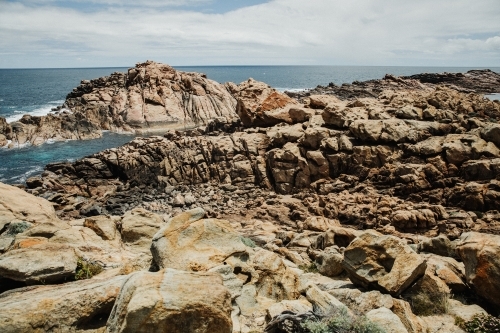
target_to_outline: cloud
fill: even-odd
[[[90,66],[129,66],[140,60],[152,59],[178,65],[269,64],[393,65],[431,65],[500,66],[500,3],[496,0],[423,0],[411,2],[395,0],[317,0],[306,2],[302,0],[276,0],[219,14],[209,14],[183,8],[155,8],[156,0],[143,0],[135,7],[111,6],[89,13],[78,9],[56,6],[57,2],[41,6],[32,6],[20,3],[0,2],[0,47],[5,53],[0,55],[0,67],[61,67],[86,64]],[[103,0],[111,4],[116,0]]]

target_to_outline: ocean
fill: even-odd
[[[205,73],[210,79],[220,82],[243,82],[250,77],[265,82],[281,91],[288,90],[299,90],[316,87],[318,85],[327,85],[331,82],[338,84],[382,78],[387,73],[395,75],[409,75],[427,72],[465,72],[471,69],[481,69],[462,67],[416,67],[320,66],[191,66],[187,67],[175,66],[177,70]],[[20,119],[23,114],[45,115],[53,108],[63,103],[67,94],[83,80],[106,76],[114,72],[126,72],[128,68],[118,67],[114,68],[41,69],[0,69],[0,116],[5,118],[10,122]],[[10,149],[4,148],[0,149],[0,181],[6,183],[23,183],[28,177],[41,173],[45,164],[60,161],[69,161],[84,157],[105,149],[120,146],[131,140],[134,136],[105,133],[101,139],[82,141],[73,141],[49,143],[34,147],[30,146]],[[500,68],[489,68],[499,73]],[[488,96],[493,99],[500,96]]]

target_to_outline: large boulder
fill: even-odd
[[[32,223],[41,223],[58,222],[59,220],[56,215],[54,208],[50,202],[42,198],[36,197],[16,187],[0,183],[0,234],[6,225],[15,220],[24,221]]]
[[[358,237],[348,246],[344,252],[344,257],[343,266],[352,282],[367,288],[376,288],[395,296],[399,295],[420,277],[424,274],[426,267],[426,263],[424,259],[415,252],[399,238],[393,236],[383,235],[369,229]]]
[[[408,331],[398,316],[396,315],[390,310],[382,306],[381,308],[373,310],[367,313],[366,316],[370,321],[378,325],[383,328],[385,332],[390,333],[408,333]]]
[[[283,122],[292,123],[292,119],[289,114],[290,108],[300,106],[298,102],[286,95],[279,92],[265,83],[253,80],[251,78],[237,86],[230,86],[230,89],[237,101],[236,112],[245,126],[261,126],[268,127]]]
[[[104,326],[126,276],[118,276],[107,280],[95,279],[73,282],[55,286],[41,286],[24,288],[5,292],[0,297],[0,325],[2,333],[33,332],[37,333],[48,332],[71,332],[77,330],[93,329]]]
[[[57,244],[41,243],[30,247],[12,250],[0,256],[0,277],[6,278],[17,281],[25,282],[29,284],[34,284],[60,282],[73,277],[76,271],[78,258],[74,250],[71,246],[64,244]]]
[[[222,280],[219,275],[212,273],[197,273],[166,269],[166,270],[154,273],[148,272],[138,272],[129,276],[123,286],[117,299],[107,323],[107,332],[112,333],[124,332],[145,333],[165,332],[178,333],[192,332],[205,333],[232,333],[231,310],[231,294],[222,284]]]
[[[234,254],[245,253],[246,247],[243,243],[240,236],[236,233],[228,222],[224,220],[212,219],[201,219],[205,213],[202,208],[197,208],[171,218],[164,227],[163,227],[154,235],[151,250],[155,263],[161,268],[172,268],[191,271],[204,271],[221,264],[228,258]]]
[[[463,233],[457,246],[457,251],[465,266],[465,273],[468,283],[472,285],[477,293],[496,306],[500,307],[500,236],[473,232]]]
[[[141,208],[136,208],[126,213],[121,220],[121,229],[122,238],[125,243],[130,244],[145,251],[148,251],[151,245],[151,241],[156,232],[159,230],[163,223],[163,219],[158,215]]]

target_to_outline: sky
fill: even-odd
[[[500,67],[500,0],[229,0],[0,0],[0,68],[130,67],[146,60],[154,60],[176,66],[235,65],[354,65],[377,66],[459,66]]]

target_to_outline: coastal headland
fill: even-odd
[[[371,332],[466,332],[468,322],[500,315],[500,102],[487,99],[483,94],[500,93],[500,74],[488,70],[398,77],[387,74],[383,79],[320,87],[302,92],[280,92],[265,83],[249,79],[239,84],[220,84],[199,73],[180,72],[167,65],[147,61],[127,72],[83,82],[69,94],[58,114],[36,117],[27,115],[12,124],[0,119],[0,145],[19,143],[41,144],[47,140],[88,139],[100,136],[103,130],[150,135],[78,160],[47,165],[42,175],[29,178],[24,186],[0,185],[0,332],[269,332],[311,332],[311,325],[340,316],[372,328]]]

